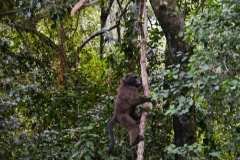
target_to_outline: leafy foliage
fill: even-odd
[[[70,159],[75,160],[128,159],[132,159],[134,149],[129,147],[128,140],[125,130],[116,127],[115,132],[117,139],[116,152],[111,156],[107,155],[106,149],[108,141],[105,130],[106,124],[112,112],[114,97],[120,77],[126,72],[130,70],[131,65],[137,65],[137,50],[133,47],[137,41],[134,29],[134,8],[127,13],[121,22],[122,35],[120,41],[110,41],[106,47],[103,59],[98,55],[99,49],[99,38],[92,39],[80,52],[78,47],[88,36],[100,28],[99,16],[100,16],[98,5],[83,9],[76,17],[69,17],[69,11],[76,0],[52,1],[29,0],[15,1],[0,1],[0,13],[12,13],[6,16],[0,16],[0,128],[0,159],[4,160],[11,159]],[[236,0],[214,1],[210,0],[205,2],[203,9],[196,9],[196,1],[185,1],[186,6],[185,11],[188,15],[186,19],[186,40],[194,49],[185,72],[180,71],[180,65],[165,68],[164,63],[165,40],[157,22],[148,27],[149,41],[149,49],[148,55],[151,90],[153,97],[158,103],[150,113],[145,135],[145,159],[175,159],[177,155],[182,155],[188,159],[221,159],[234,160],[240,157],[240,81],[239,73],[240,69],[239,57],[240,53],[240,20],[240,3]],[[194,103],[196,107],[197,142],[192,145],[186,145],[179,147],[172,144],[173,137],[172,116],[186,114]],[[184,96],[179,92],[185,88],[189,89],[189,93]],[[63,72],[64,78],[64,84],[59,84],[59,77]],[[169,102],[170,108],[163,108]],[[170,86],[170,90],[165,88],[166,84]],[[114,39],[115,32],[111,33]],[[154,21],[154,17],[149,18]]]
[[[199,116],[197,117],[199,125],[199,135],[202,140],[201,144],[205,147],[204,151],[208,157],[213,157],[221,159],[233,159],[239,156],[239,135],[236,131],[239,127],[239,82],[239,64],[238,60],[239,54],[239,48],[237,42],[240,40],[238,35],[239,31],[239,21],[235,18],[239,16],[239,4],[234,1],[223,1],[221,5],[211,5],[211,7],[207,8],[193,20],[189,29],[188,33],[195,33],[193,42],[196,46],[195,49],[195,53],[192,57],[190,65],[190,72],[193,77],[193,92],[198,108]]]

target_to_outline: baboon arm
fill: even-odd
[[[120,124],[121,125],[128,130],[136,126],[137,125],[136,121],[128,114],[126,113],[124,114],[118,115],[118,118],[117,118]]]
[[[142,104],[146,102],[151,102],[151,97],[139,96],[135,101],[132,106],[136,106]]]

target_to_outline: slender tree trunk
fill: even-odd
[[[108,15],[106,15],[105,10],[104,1],[101,1],[100,8],[101,6],[101,13],[100,20],[101,30],[105,27],[106,23],[106,22]],[[103,58],[104,43],[104,34],[101,34],[100,37],[100,57]]]
[[[103,29],[106,25],[107,19],[111,9],[112,5],[114,1],[115,0],[111,0],[107,1],[101,0],[100,4],[101,8],[101,13],[100,20],[101,26],[101,30],[103,30]],[[104,34],[101,34],[100,37],[100,57],[103,58],[104,46]],[[108,5],[104,4],[107,2]]]
[[[141,74],[144,92],[145,97],[146,96],[150,96],[150,93],[148,81],[148,77],[146,64],[147,40],[147,27],[146,20],[147,14],[146,16],[147,11],[146,6],[146,0],[141,0],[137,1],[137,7],[139,12],[138,27],[140,43],[139,49],[140,53],[140,58]],[[140,123],[140,136],[141,134],[144,138],[144,131],[148,113],[147,111],[144,111],[141,116]],[[144,141],[141,141],[138,145],[137,156],[137,160],[143,160],[144,158]],[[144,106],[145,109],[147,109],[151,108],[151,103],[145,103]]]
[[[59,51],[59,67],[58,78],[58,82],[60,86],[64,86],[65,79],[64,78],[65,71],[66,61],[65,49],[64,45],[65,39],[65,32],[63,23],[61,21],[60,26],[59,34],[60,38]]]
[[[184,17],[177,11],[176,7],[176,0],[166,0],[167,3],[161,3],[161,0],[150,0],[153,9],[157,19],[161,26],[165,35],[167,42],[168,49],[165,55],[165,62],[166,68],[170,68],[173,66],[180,65],[180,72],[187,72],[187,65],[189,57],[190,57],[188,45],[184,41],[183,37],[184,29]],[[174,115],[173,119],[174,137],[174,143],[178,146],[182,146],[185,144],[193,144],[196,138],[195,134],[195,106],[193,105],[190,109],[188,113],[181,115]],[[185,88],[181,90],[179,95],[186,96],[189,90]],[[165,85],[164,87],[169,89],[169,82],[165,81]],[[184,159],[184,157],[176,156],[176,159],[180,160]],[[171,96],[174,100],[177,96]]]
[[[121,43],[122,47],[122,49],[124,52],[126,60],[127,60],[126,65],[127,67],[128,65],[127,71],[130,72],[135,72],[138,66],[139,65],[137,65],[140,59],[139,49],[140,46],[138,41],[139,35],[139,27],[138,22],[139,16],[138,3],[137,5],[138,0],[134,0],[132,5],[133,5],[129,10],[127,14],[128,15],[124,15],[125,26],[126,28],[123,34]]]

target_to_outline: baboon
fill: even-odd
[[[115,101],[115,106],[112,118],[110,120],[107,125],[107,131],[110,138],[109,150],[108,150],[110,154],[112,152],[114,147],[115,141],[113,133],[113,125],[117,123],[119,123],[122,127],[126,128],[128,132],[130,145],[133,146],[139,143],[143,138],[139,133],[139,122],[140,118],[135,114],[135,110],[137,106],[146,102],[151,102],[151,98],[149,97],[143,96],[139,93],[142,88],[142,83],[134,73],[129,73],[123,78],[122,78],[120,86],[118,87],[117,94]]]

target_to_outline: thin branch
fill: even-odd
[[[84,7],[88,7],[94,5],[98,3],[98,0],[94,0],[96,1],[87,2],[89,3],[84,4]]]
[[[148,15],[147,17],[148,21],[150,24],[151,28],[153,28],[153,24],[150,17]]]
[[[41,39],[46,45],[51,45],[49,46],[53,49],[57,49],[58,47],[51,39],[42,33],[37,31],[37,30],[33,28],[27,27],[24,26],[24,27],[21,25],[13,23],[7,23],[7,25],[9,25],[11,27],[27,32],[32,33],[38,36],[40,40]]]
[[[91,35],[85,40],[83,42],[77,49],[77,53],[78,53],[84,48],[87,43],[97,36],[98,36],[105,33],[106,32],[110,31],[115,28],[120,24],[120,21],[123,16],[127,10],[128,7],[131,2],[132,1],[129,1],[123,11],[120,15],[118,20],[117,20],[116,24],[108,28],[105,28],[101,30],[96,32]]]
[[[115,0],[110,0],[109,3],[108,7],[107,8],[104,12],[105,12],[108,16],[111,9],[112,5],[114,1]]]
[[[24,11],[30,8],[31,7],[27,7],[23,8],[19,8],[15,10],[12,10],[4,12],[0,12],[0,18],[5,16],[9,16],[14,15],[19,12]]]
[[[78,14],[77,19],[75,26],[75,29],[74,27],[73,32],[71,36],[70,37],[71,40],[72,38],[76,32],[79,25],[80,14]]]
[[[29,7],[20,8],[13,10],[6,11],[4,12],[0,12],[0,19],[6,16],[15,16],[18,12],[22,12],[30,9],[33,7],[27,6]],[[47,2],[41,2],[42,8],[47,7],[51,7],[56,5],[56,4],[50,1],[45,1]],[[82,8],[87,7],[94,5],[98,3],[98,0],[95,0],[93,1],[85,3],[82,7],[81,5]],[[66,4],[61,4],[63,5],[58,5],[61,7],[66,7]]]
[[[98,36],[104,33],[112,30],[117,27],[120,23],[118,21],[116,24],[108,28],[104,28],[101,30],[94,33],[87,38],[80,46],[77,50],[77,52],[80,52],[84,47],[87,43],[97,36]]]
[[[121,11],[122,11],[122,5],[119,0],[117,0],[117,3]]]
[[[64,76],[65,71],[66,67],[66,57],[64,42],[65,44],[65,37],[66,37],[65,33],[65,29],[63,24],[61,20],[60,24],[59,35],[59,39],[60,41],[58,54],[59,62],[60,62],[59,66],[58,81],[60,86],[64,86],[65,79]]]
[[[71,16],[74,16],[76,12],[82,9],[82,8],[91,6],[96,4],[97,2],[98,4],[98,0],[93,1],[89,2],[89,0],[79,0],[79,2],[75,4],[71,11]]]
[[[81,0],[77,3],[76,3],[72,9],[70,14],[72,15],[70,16],[74,16],[75,13],[81,9],[84,5],[84,4],[88,2],[87,0]]]

